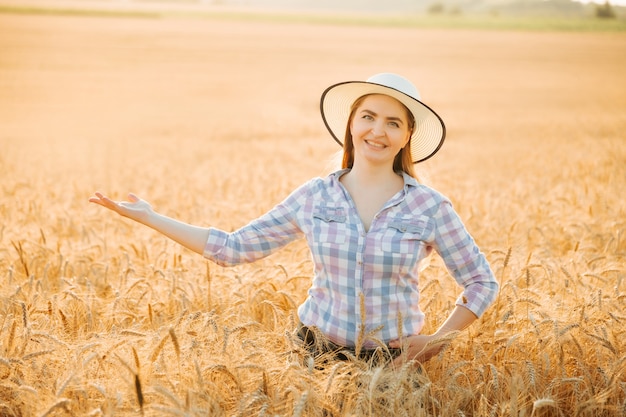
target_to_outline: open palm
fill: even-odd
[[[128,201],[124,201],[118,202],[111,199],[96,191],[95,197],[91,197],[89,201],[107,208],[123,216],[139,222],[144,222],[153,211],[152,206],[146,201],[141,199],[132,193],[128,195]]]

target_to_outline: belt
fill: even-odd
[[[367,349],[363,348],[359,350],[358,355],[355,348],[342,346],[336,344],[325,338],[321,332],[315,328],[308,327],[300,323],[298,328],[297,335],[303,342],[306,349],[316,358],[324,355],[326,358],[347,361],[357,359],[369,362],[375,362],[380,364],[389,362],[401,355],[401,348],[377,347],[374,349]]]

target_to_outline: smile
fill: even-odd
[[[365,139],[365,143],[373,147],[380,148],[378,149],[383,149],[387,147],[387,146],[383,144],[378,142],[374,142],[366,140]]]

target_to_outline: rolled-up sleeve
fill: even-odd
[[[435,227],[435,235],[434,248],[441,256],[447,268],[457,282],[464,290],[457,300],[456,304],[467,308],[479,318],[494,301],[497,295],[499,287],[492,270],[485,256],[478,247],[449,201],[445,200],[440,204],[437,212],[434,217]]]
[[[208,238],[204,250],[204,257],[213,261],[222,266],[229,266],[252,262],[267,256],[276,250],[297,239],[303,235],[298,220],[298,213],[308,191],[306,184],[296,190],[282,202],[265,214],[239,229],[231,233],[215,228],[210,228]]]

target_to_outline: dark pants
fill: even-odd
[[[346,361],[356,359],[365,361],[380,365],[387,363],[400,356],[401,352],[400,348],[379,347],[372,349],[360,349],[357,356],[356,349],[337,345],[328,340],[317,330],[308,327],[300,323],[298,330],[297,335],[303,342],[305,347],[315,358],[322,357],[328,359],[332,359]]]

